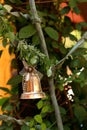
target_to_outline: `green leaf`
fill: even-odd
[[[46,130],[46,125],[47,124],[43,123],[41,125],[41,130]]]
[[[87,27],[87,22],[80,22],[80,25],[83,27]]]
[[[69,0],[69,5],[72,9],[73,8],[77,6],[77,1],[79,0]]]
[[[54,41],[52,43],[52,47],[58,49],[59,49],[58,42]]]
[[[74,109],[74,113],[78,120],[81,122],[86,119],[87,119],[87,111],[84,109],[85,108],[79,105],[75,105]]]
[[[17,59],[12,59],[11,64],[13,68],[18,69]],[[12,49],[8,50],[11,51],[12,51]],[[8,52],[11,53],[13,52]],[[15,76],[15,73],[14,74]]]
[[[49,106],[47,105],[43,107],[41,111],[43,113],[45,113],[49,111]]]
[[[0,101],[0,106],[3,106],[4,103],[8,101],[8,98],[1,98]]]
[[[20,75],[19,75],[12,77],[7,83],[7,84],[12,85],[16,85],[20,83],[21,83],[22,79],[22,76]]]
[[[13,111],[13,106],[9,104],[6,106],[5,106],[4,110],[10,112],[11,112],[12,109]]]
[[[52,76],[52,69],[50,67],[47,71],[47,76],[50,77]]]
[[[2,42],[2,43],[5,48],[8,43],[6,38],[4,38]]]
[[[69,34],[70,39],[73,41],[77,41],[76,35],[75,37],[73,34]]]
[[[4,124],[5,125],[0,125],[0,130],[6,130],[7,126]]]
[[[71,21],[70,17],[66,16],[64,16],[64,21],[67,26],[68,31],[71,26]],[[71,29],[70,28],[70,30],[71,30]]]
[[[50,27],[47,27],[44,29],[48,36],[53,39],[57,41],[58,41],[59,35],[58,37],[58,33],[54,28]]]
[[[36,34],[32,37],[32,44],[34,45],[38,45],[40,42],[39,36]]]
[[[58,86],[59,90],[62,91],[64,90],[64,86],[61,84],[59,85]]]
[[[31,128],[28,130],[37,130],[35,128]]]
[[[1,57],[3,50],[0,50],[0,57]]]
[[[87,2],[87,0],[78,0],[78,2]]]
[[[21,128],[21,130],[29,130],[29,126],[23,125]]]
[[[37,56],[33,56],[30,60],[30,62],[33,66],[34,65],[38,62],[38,57]]]
[[[19,38],[28,38],[32,36],[36,33],[36,30],[32,24],[28,25],[20,29],[19,34]]]
[[[34,126],[34,119],[31,119],[29,123],[29,126],[32,127]]]
[[[2,87],[0,87],[0,89],[6,92],[7,93],[11,93],[11,92],[8,88]]]
[[[71,7],[68,6],[64,7],[61,11],[61,15],[63,15],[69,13],[70,9],[70,8]]]
[[[76,24],[76,28],[77,30],[81,30],[83,27],[87,27],[87,22],[81,22]]]
[[[60,107],[60,110],[61,114],[65,115],[66,114],[66,110],[62,107]]]
[[[82,27],[80,23],[77,23],[76,25],[76,29],[80,31]]]
[[[70,130],[70,129],[67,124],[66,126],[65,124],[64,129],[65,130]]]
[[[36,122],[41,123],[42,123],[42,119],[41,115],[35,115],[34,118]]]
[[[0,4],[0,10],[4,9],[3,8],[2,4]]]
[[[8,37],[10,41],[13,42],[14,42],[15,38],[15,36],[13,32],[8,32],[6,35],[7,39]]]
[[[44,104],[42,100],[40,100],[37,104],[38,109],[41,109],[42,108]]]
[[[77,15],[80,14],[80,11],[78,7],[74,7],[73,10]]]
[[[41,13],[41,11],[37,11],[40,18],[41,17],[47,16],[47,13],[42,11]]]
[[[9,127],[6,127],[6,130],[13,130],[13,126]]]

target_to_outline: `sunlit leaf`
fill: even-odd
[[[46,125],[47,124],[43,123],[41,125],[41,130],[46,130]]]
[[[31,128],[28,130],[37,130],[35,128]]]
[[[47,105],[43,107],[41,111],[43,113],[45,113],[49,111],[49,106]]]
[[[52,76],[52,71],[50,67],[47,71],[47,75],[48,77]]]
[[[29,126],[32,127],[34,126],[34,119],[31,119],[29,123]]]
[[[33,56],[30,60],[30,62],[33,66],[34,65],[38,62],[38,57],[37,56]]]
[[[41,123],[42,123],[42,119],[41,115],[35,115],[34,118],[36,122]]]
[[[10,5],[6,4],[3,6],[7,11],[9,13],[10,13],[12,9],[12,7]]]
[[[38,109],[41,109],[43,106],[44,105],[42,100],[40,100],[37,104]]]

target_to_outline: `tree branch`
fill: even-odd
[[[0,115],[0,120],[2,120],[6,122],[11,121],[9,122],[14,122],[15,124],[15,122],[20,125],[26,124],[25,125],[29,126],[29,123],[24,121],[25,120],[20,119],[22,120],[18,119],[17,119],[13,117],[5,115]]]
[[[40,44],[43,51],[47,56],[49,59],[49,56],[46,44],[42,29],[40,24],[40,20],[38,16],[35,4],[35,1],[33,0],[29,0],[29,3],[32,14],[33,19],[33,23],[35,24],[37,32],[38,32],[38,35],[40,39]],[[56,95],[55,94],[54,81],[53,77],[49,78],[48,77],[49,87],[50,85],[49,89],[52,102],[55,112],[55,115],[57,123],[58,130],[63,130],[63,125],[60,113],[59,106],[57,102]]]
[[[52,67],[52,70],[59,69],[65,61],[72,53],[76,51],[77,48],[78,50],[79,46],[81,46],[85,41],[86,39],[87,41],[87,32],[85,32],[82,37],[76,44],[68,53],[65,57],[58,62],[59,63]]]

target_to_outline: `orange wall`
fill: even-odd
[[[0,58],[0,87],[3,87],[10,88],[9,84],[8,86],[7,83],[9,79],[10,79],[12,75],[11,74],[11,61],[14,57],[14,54],[12,54],[10,55],[8,50],[9,46],[7,45],[5,49],[2,45],[2,41],[0,39],[0,50],[3,50],[2,54]],[[0,99],[3,95],[4,97],[8,95],[4,92],[5,91],[0,90]]]
[[[87,10],[86,12],[87,8],[87,2],[82,2],[84,3],[80,3],[78,6],[80,10],[80,14],[78,15],[74,13],[71,11],[66,15],[69,16],[71,18],[72,22],[76,23],[81,22],[82,22],[86,21],[87,23]],[[67,3],[65,2],[64,1],[61,5],[61,7],[63,7],[67,6]]]

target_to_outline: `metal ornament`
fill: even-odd
[[[42,98],[46,97],[44,92],[42,90],[40,82],[40,79],[38,75],[36,70],[32,67],[28,67],[28,68],[25,72],[23,76],[22,85],[23,89],[23,93],[21,95],[21,99],[35,99]]]

